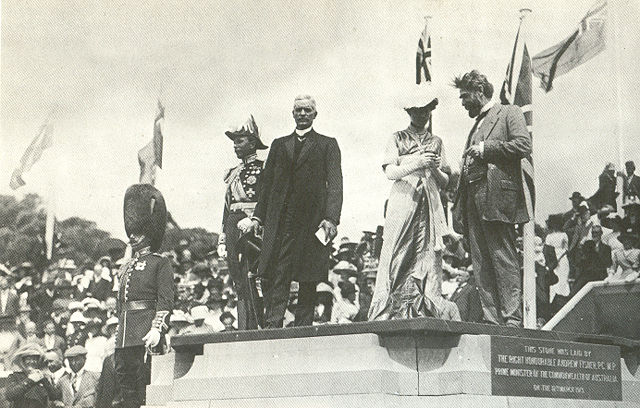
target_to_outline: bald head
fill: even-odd
[[[309,95],[298,95],[294,100],[294,105],[292,114],[296,123],[296,128],[301,129],[306,129],[312,126],[313,122],[317,115],[316,106],[315,100]]]

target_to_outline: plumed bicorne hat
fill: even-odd
[[[160,191],[150,184],[136,184],[129,187],[125,193],[124,202],[124,218],[125,230],[128,237],[132,234],[140,234],[144,235],[151,240],[151,251],[157,251],[160,249],[166,228],[167,218],[167,211],[164,198]]]
[[[232,127],[224,133],[232,140],[239,136],[247,136],[254,139],[256,143],[256,149],[261,150],[268,149],[268,147],[261,141],[260,137],[260,133],[257,125],[253,116],[250,114],[248,119],[245,120],[242,124]]]

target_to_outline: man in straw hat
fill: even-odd
[[[454,228],[468,239],[476,282],[479,290],[484,312],[484,321],[495,324],[504,324],[518,327],[522,325],[521,288],[521,277],[516,248],[516,236],[515,225],[529,222],[530,216],[525,200],[520,160],[531,154],[532,148],[531,136],[527,128],[524,116],[519,107],[491,102],[493,87],[484,75],[474,70],[454,79],[454,85],[458,90],[462,105],[475,120],[468,137],[463,158],[463,166],[454,205]]]
[[[116,407],[137,408],[144,402],[144,392],[146,373],[145,356],[149,354],[158,354],[163,352],[165,334],[168,328],[170,311],[173,310],[174,294],[173,270],[169,260],[157,253],[161,246],[166,226],[167,213],[164,199],[160,191],[148,184],[136,184],[127,189],[124,199],[124,213],[125,229],[132,247],[133,256],[118,270],[119,288],[117,301],[118,329],[116,336],[115,369],[121,394]]]
[[[13,363],[17,368],[7,379],[7,385],[4,392],[6,400],[10,401],[13,407],[48,408],[51,402],[60,400],[62,396],[60,391],[53,385],[51,380],[43,370],[44,356],[44,352],[37,344],[31,343],[26,343],[14,353]]]
[[[240,265],[237,244],[240,234],[237,224],[243,219],[253,216],[260,184],[260,176],[262,172],[264,162],[257,159],[256,151],[267,149],[261,140],[257,125],[251,114],[245,123],[224,133],[233,141],[235,154],[242,161],[237,166],[228,170],[224,179],[227,186],[222,224],[222,231],[218,243],[219,255],[226,255],[230,275],[236,289],[238,298],[238,326],[240,330],[257,328],[256,315],[252,310],[253,306],[250,300],[249,286],[247,271],[243,271]]]
[[[330,252],[327,246],[336,235],[342,207],[342,184],[341,156],[337,141],[333,138],[321,135],[313,129],[313,122],[317,115],[315,99],[308,95],[301,95],[295,98],[292,114],[297,128],[289,135],[276,139],[272,144],[261,178],[262,186],[251,224],[241,226],[245,232],[255,231],[262,225],[264,229],[263,245],[258,269],[265,298],[265,326],[269,328],[282,327],[284,315],[287,305],[289,287],[292,280],[299,281],[299,303],[296,309],[295,326],[312,325],[316,298],[316,284],[327,279]]]

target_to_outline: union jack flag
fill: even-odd
[[[418,47],[416,57],[416,84],[420,84],[423,80],[423,74],[424,76],[424,82],[428,82],[432,81],[431,72],[431,37],[428,28],[428,23],[427,21],[418,43]]]
[[[521,35],[522,21],[521,19],[510,62],[507,67],[506,76],[501,90],[500,97],[502,104],[512,104],[520,107],[524,115],[528,131],[532,134],[532,121],[533,117],[532,106],[532,80],[531,59],[525,42]],[[526,204],[530,217],[533,218],[535,203],[534,174],[533,159],[531,155],[521,160]]]

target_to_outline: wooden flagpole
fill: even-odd
[[[523,292],[523,326],[526,328],[535,329],[537,325],[536,294],[535,248],[535,220],[534,207],[529,189],[525,185],[524,192],[526,197],[527,209],[531,218],[523,227]],[[530,9],[520,9],[521,28],[520,33],[523,46],[526,44],[527,30],[525,19],[531,11]],[[521,70],[512,71],[512,76],[519,76]]]

